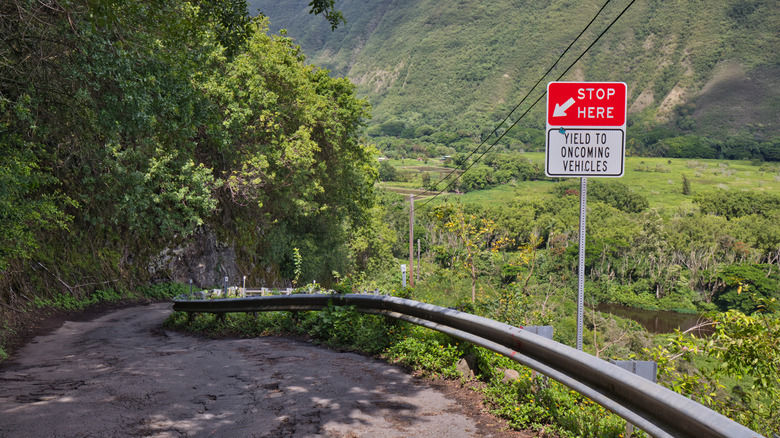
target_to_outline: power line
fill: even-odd
[[[477,152],[486,142],[509,118],[530,95],[533,91],[555,67],[568,51],[584,33],[609,3],[612,0],[607,0],[592,19],[546,72],[534,85],[524,97],[496,127],[466,158],[466,161]],[[467,172],[483,157],[499,143],[503,138],[521,119],[527,115],[530,111],[540,100],[546,96],[546,89],[528,108],[525,112],[518,117],[501,136],[496,139],[484,152],[458,175],[443,189],[427,200],[419,208],[423,208],[436,198],[443,193]],[[618,15],[570,65],[560,74],[556,80],[560,80],[601,38],[625,13],[637,0],[632,0]],[[458,169],[456,168],[439,180],[436,184],[437,185]]]
[[[552,65],[530,89],[526,95],[522,99],[493,130],[465,159],[466,161],[478,151],[497,131],[511,116],[527,99],[533,91],[544,79],[554,69],[569,50],[579,39],[611,1],[612,0],[607,0],[586,26],[582,30],[577,36],[559,56]],[[458,168],[456,168],[437,182],[436,185],[451,175]]]

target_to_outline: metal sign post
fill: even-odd
[[[584,313],[584,289],[585,267],[586,228],[587,192],[587,178],[581,178],[580,197],[579,251],[578,286],[577,315],[577,330],[576,347],[579,351],[583,349],[583,335]]]

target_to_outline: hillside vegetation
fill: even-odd
[[[283,29],[307,53],[309,62],[328,68],[337,76],[347,76],[358,85],[358,94],[367,97],[373,106],[374,124],[397,120],[414,127],[427,124],[452,130],[463,129],[478,133],[489,130],[517,104],[597,12],[604,2],[555,0],[532,2],[501,0],[486,2],[474,0],[439,1],[431,0],[347,0],[337,3],[348,22],[332,32],[328,24],[309,15],[304,0],[287,1],[251,0],[251,9],[258,8],[271,18],[271,30]],[[710,136],[724,136],[746,131],[764,138],[778,135],[777,117],[780,110],[780,68],[778,64],[780,9],[772,0],[721,0],[709,2],[638,0],[562,79],[594,81],[620,81],[628,83],[629,124],[647,125],[668,123],[674,129]],[[555,80],[630,2],[614,1],[607,7],[542,84]],[[541,129],[544,122],[542,105],[538,105],[521,124]],[[545,90],[540,86],[522,110]]]
[[[67,310],[142,296],[163,299],[195,287],[234,285],[245,275],[249,286],[318,288],[389,293],[461,309],[515,325],[555,325],[555,340],[573,345],[578,248],[578,184],[545,177],[539,159],[544,142],[540,107],[503,139],[492,131],[601,5],[595,2],[345,1],[335,10],[330,0],[260,4],[276,26],[299,25],[299,37],[270,34],[267,19],[247,16],[245,0],[58,0],[33,2],[12,0],[0,4],[0,274],[0,353],[33,316],[51,308]],[[768,435],[780,431],[780,394],[777,302],[780,297],[780,194],[774,194],[779,172],[780,145],[777,133],[777,7],[770,1],[735,2],[639,1],[564,79],[621,80],[629,83],[628,171],[624,180],[590,182],[585,286],[588,303],[609,302],[652,309],[710,313],[722,336],[704,344],[692,339],[655,339],[632,323],[588,311],[585,350],[599,357],[643,357],[662,361],[663,383]],[[559,387],[542,406],[540,388],[514,385],[517,392],[494,391],[494,402],[517,427],[555,427],[574,435],[599,436],[597,407]],[[270,323],[327,335],[333,329],[355,339],[358,316],[348,308],[312,317],[297,314],[271,318]],[[465,201],[420,204],[410,231],[408,198],[379,189],[383,184],[407,193],[442,189],[439,180],[452,170],[450,191],[464,193]],[[417,341],[403,336],[394,349],[411,363],[421,350],[448,351],[446,364],[466,352],[450,339]],[[420,248],[415,288],[400,290],[399,260],[407,260],[410,233]],[[612,3],[557,69],[558,73],[624,6]],[[368,343],[378,352],[401,331],[379,319]],[[500,142],[483,156],[468,154],[487,138]],[[619,437],[624,424],[610,420],[604,425]],[[322,16],[320,24],[306,25],[310,10]],[[494,192],[510,193],[506,202],[496,203]],[[732,334],[733,322],[747,330]],[[311,64],[328,65],[336,75]]]

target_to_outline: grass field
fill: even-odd
[[[618,180],[637,192],[645,194],[650,203],[650,207],[669,214],[680,208],[686,209],[692,204],[693,195],[682,195],[683,174],[689,181],[692,194],[714,190],[749,190],[780,193],[780,163],[764,163],[756,164],[746,161],[663,158],[627,157],[624,177],[618,178],[609,178]],[[487,190],[475,191],[459,195],[451,194],[443,195],[435,200],[456,197],[467,203],[477,203],[489,206],[498,206],[507,203],[519,196],[531,193],[544,193],[549,191],[553,181],[521,181],[500,186]],[[448,172],[452,169],[437,166],[438,161],[432,158],[426,162],[408,159],[390,161],[395,167],[412,175],[430,172],[432,180],[437,181],[443,171]],[[416,179],[412,182],[398,183],[385,183],[384,186],[407,190],[420,188],[420,180]],[[544,165],[544,152],[531,152],[523,155],[535,162]]]
[[[682,190],[683,174],[689,179],[692,194],[719,189],[730,190],[754,190],[780,193],[780,165],[769,163],[754,164],[748,161],[659,158],[635,157],[627,157],[624,177],[616,178],[635,191],[646,195],[652,208],[663,210],[676,209],[691,203],[692,196],[683,195]],[[544,161],[544,152],[525,154],[528,158],[543,165]]]

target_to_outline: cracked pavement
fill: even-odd
[[[66,321],[59,329],[36,338],[17,353],[14,360],[0,368],[0,437],[294,437],[496,437],[480,421],[466,414],[456,400],[410,376],[400,368],[353,353],[336,352],[301,341],[283,338],[209,339],[163,330],[160,324],[170,312],[170,304],[162,303],[116,310],[90,321]]]

